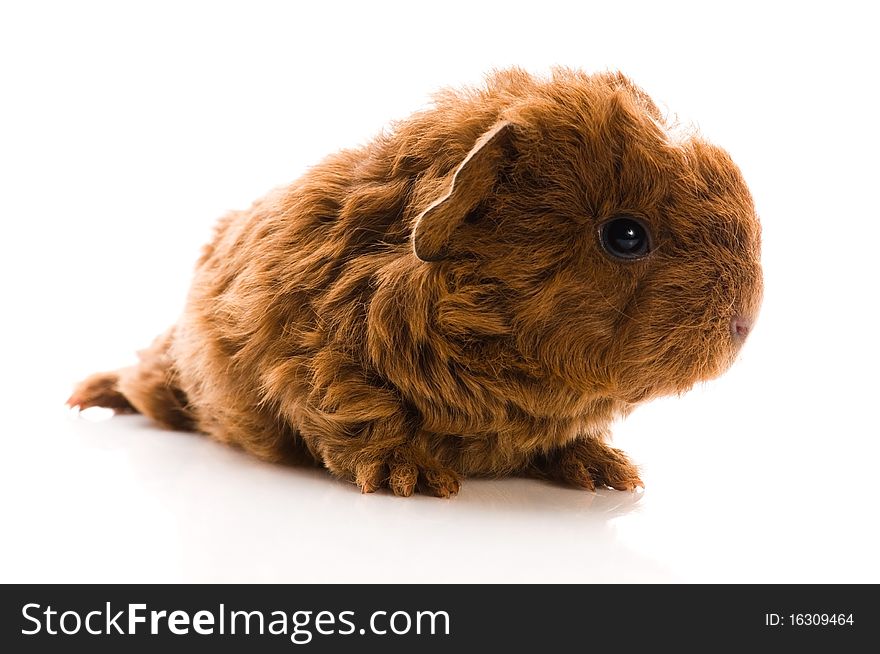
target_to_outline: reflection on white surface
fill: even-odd
[[[397,498],[385,493],[361,495],[354,486],[333,479],[323,471],[269,465],[198,435],[159,430],[141,416],[118,416],[95,424],[67,411],[42,407],[43,417],[9,443],[13,454],[4,461],[2,518],[8,528],[0,574],[1,581],[98,581],[459,582],[879,581],[874,552],[878,544],[873,502],[857,482],[850,491],[815,473],[816,455],[790,457],[791,467],[772,476],[768,471],[778,460],[772,443],[764,443],[765,462],[740,455],[735,446],[719,445],[725,431],[700,444],[686,439],[644,442],[636,449],[627,432],[644,435],[671,417],[688,433],[698,415],[693,409],[711,410],[718,394],[697,391],[690,402],[676,399],[647,406],[618,428],[619,439],[644,466],[645,493],[584,492],[527,479],[467,480],[459,497],[447,501],[424,497]]]
[[[55,424],[57,432],[40,446],[33,441],[18,454],[43,458],[40,473],[31,473],[18,503],[5,509],[18,529],[4,564],[3,581],[172,581],[486,581],[665,580],[673,577],[663,565],[619,543],[614,523],[638,510],[642,494],[608,491],[592,494],[529,480],[468,480],[459,496],[449,502],[428,497],[397,498],[385,493],[361,495],[354,486],[334,480],[324,471],[270,465],[196,435],[158,430],[140,416],[122,416],[97,424],[66,416]]]
[[[90,422],[102,422],[110,419],[114,416],[115,412],[111,409],[104,407],[93,406],[95,407],[89,407],[83,410],[79,411],[75,408],[71,408],[71,412]]]

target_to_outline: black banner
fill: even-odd
[[[366,651],[449,652],[451,648],[491,647],[491,651],[546,651],[561,647],[584,652],[603,646],[625,652],[646,645],[714,651],[718,646],[744,645],[829,647],[829,651],[854,651],[855,645],[876,642],[879,636],[877,586],[811,585],[342,585],[11,585],[2,587],[2,649],[7,652],[65,651],[75,647],[91,652],[191,651],[194,646],[213,652],[297,652]]]

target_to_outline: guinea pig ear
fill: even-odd
[[[449,240],[457,228],[474,208],[489,195],[495,183],[499,166],[505,159],[505,144],[509,141],[512,130],[512,124],[502,120],[481,136],[456,170],[447,191],[419,215],[415,222],[412,234],[413,249],[417,258],[426,262],[438,261],[445,258]]]

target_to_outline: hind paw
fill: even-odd
[[[104,407],[114,409],[117,413],[134,412],[133,407],[117,388],[118,377],[117,373],[97,373],[80,382],[65,403],[70,407],[75,407],[81,410],[92,407]]]

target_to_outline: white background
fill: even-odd
[[[878,511],[878,209],[876,24],[865,3],[704,3],[472,2],[457,3],[175,2],[123,3],[4,2],[0,11],[0,262],[2,370],[1,581],[587,581],[880,582]],[[553,64],[625,71],[662,104],[731,152],[750,184],[764,223],[765,305],[739,363],[724,377],[681,397],[647,404],[616,429],[616,440],[644,469],[644,494],[575,491],[529,480],[467,481],[457,499],[365,495],[319,471],[281,470],[195,435],[160,431],[140,417],[77,416],[62,406],[74,382],[91,372],[124,365],[179,315],[197,254],[216,218],[297,177],[328,152],[369,140],[383,125],[424,105],[432,89],[478,81],[486,70],[514,64],[540,73]]]

